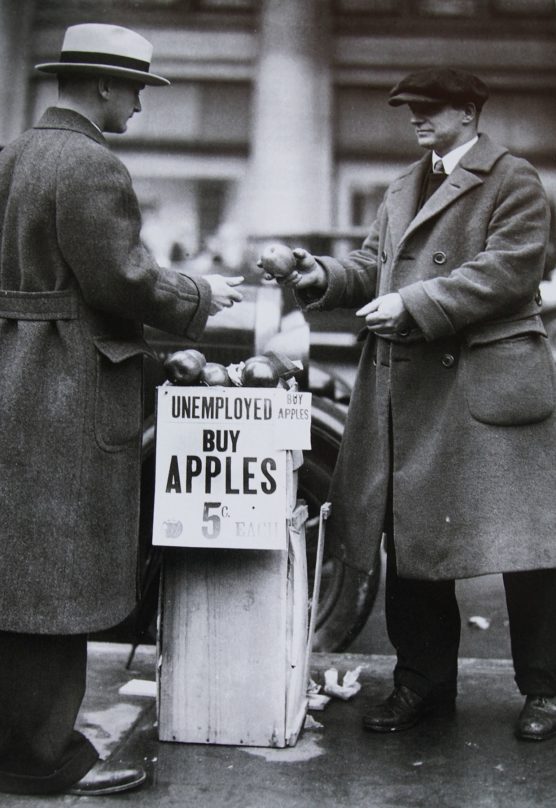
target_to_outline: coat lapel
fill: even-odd
[[[440,213],[471,188],[483,184],[482,178],[467,171],[458,165],[437,190],[423,206],[409,224],[401,239],[405,241],[417,229],[423,224]]]
[[[439,214],[456,200],[472,188],[483,183],[482,175],[490,172],[494,163],[508,150],[493,143],[486,135],[481,134],[476,145],[466,153],[454,170],[437,191],[415,215],[419,196],[424,176],[430,165],[430,158],[428,154],[418,163],[413,165],[406,174],[401,176],[392,186],[388,208],[390,225],[394,243],[398,245],[405,241],[423,224]]]
[[[391,184],[387,204],[389,228],[392,236],[392,243],[396,245],[400,243],[404,234],[414,217],[425,173],[429,170],[430,158],[427,154],[422,160],[410,166],[407,171]]]

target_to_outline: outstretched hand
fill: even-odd
[[[371,301],[356,312],[356,316],[365,317],[366,326],[370,331],[379,335],[384,335],[396,333],[409,329],[413,324],[411,316],[405,307],[403,300],[399,293],[393,292],[378,297]]]
[[[213,315],[225,308],[230,308],[234,303],[243,301],[243,296],[241,292],[234,287],[240,285],[244,280],[243,276],[224,277],[218,274],[204,276],[204,279],[210,284],[212,295],[209,310],[209,315]]]
[[[283,277],[279,277],[267,272],[264,276],[266,280],[275,280],[281,286],[289,287],[297,289],[312,287],[325,288],[327,284],[327,276],[324,269],[309,252],[302,248],[296,248],[292,251],[295,262],[295,267],[290,273]],[[264,269],[262,260],[260,258],[256,265]]]

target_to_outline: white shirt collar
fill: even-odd
[[[92,120],[88,118],[86,119],[98,130],[101,135],[103,135],[103,133],[100,127]]]
[[[451,174],[460,160],[478,141],[478,134],[475,137],[458,147],[447,153],[444,157],[440,157],[434,150],[432,153],[432,165],[434,166],[438,160],[442,160],[444,170],[447,175]]]

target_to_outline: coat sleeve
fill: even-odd
[[[339,260],[330,257],[320,256],[316,258],[326,271],[328,284],[324,294],[317,298],[309,292],[296,294],[298,302],[308,310],[329,310],[335,308],[353,308],[360,307],[374,298],[376,294],[378,269],[378,249],[381,215],[382,207],[377,218],[360,249],[350,252],[345,259]]]
[[[489,220],[484,249],[470,260],[455,268],[449,275],[416,282],[403,287],[399,291],[406,307],[428,340],[451,335],[472,324],[502,318],[517,312],[533,300],[543,275],[549,230],[549,211],[544,191],[535,170],[526,161],[510,157],[509,161],[500,161],[501,179],[496,200]]]
[[[72,143],[63,150],[58,170],[56,192],[58,238],[62,253],[78,282],[85,300],[90,306],[125,318],[137,320],[157,328],[195,339],[200,337],[207,320],[211,296],[210,287],[204,279],[193,279],[187,275],[159,267],[140,240],[141,215],[128,171],[118,158],[105,147],[80,139],[78,144]]]

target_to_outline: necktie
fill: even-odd
[[[425,176],[423,187],[419,201],[418,210],[421,208],[432,195],[438,189],[445,179],[447,175],[444,170],[442,160],[437,160],[432,168]]]

